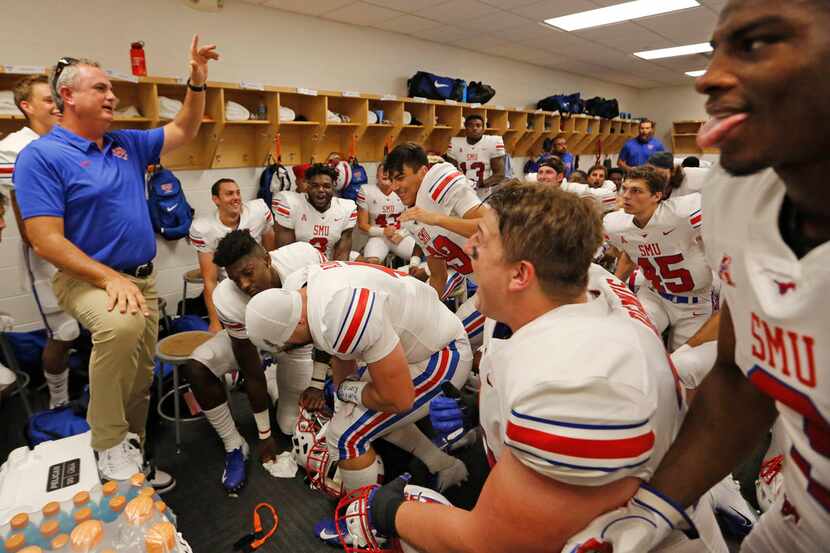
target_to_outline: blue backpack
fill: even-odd
[[[26,427],[26,436],[31,448],[41,443],[81,434],[90,430],[86,417],[89,401],[88,389],[78,400],[73,401],[66,405],[36,413],[30,417]]]
[[[148,179],[148,204],[151,220],[155,231],[168,240],[176,240],[188,235],[194,211],[187,201],[178,178],[168,169],[159,166]]]
[[[273,194],[283,191],[296,191],[296,180],[293,171],[283,165],[278,161],[274,161],[265,166],[260,176],[257,198],[262,199],[271,210]]]

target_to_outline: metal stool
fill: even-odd
[[[181,425],[180,403],[179,366],[185,364],[195,349],[215,335],[205,331],[186,331],[169,336],[158,342],[155,355],[164,363],[170,363],[173,367],[173,389],[163,396],[162,377],[158,383],[159,399],[157,408],[159,416],[164,419],[175,423],[175,440],[177,453],[180,453],[181,437],[180,423]],[[171,419],[168,415],[164,414],[161,408],[164,399],[171,394],[174,396],[174,418]]]
[[[183,287],[181,307],[178,314],[181,316],[185,315],[188,284],[203,284],[203,280],[200,269],[196,268],[186,272],[183,276]]]
[[[20,395],[28,419],[33,415],[29,401],[27,388],[30,381],[29,375],[21,370],[18,363],[12,347],[7,338],[5,333],[0,333],[0,349],[2,349],[3,356],[11,369],[17,377],[15,383],[16,390],[6,395],[10,398],[16,394]]]

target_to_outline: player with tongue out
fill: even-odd
[[[830,3],[825,0],[730,0],[722,12],[713,36],[714,53],[706,74],[697,80],[697,90],[708,97],[706,108],[713,119],[700,130],[698,145],[720,148],[720,163],[704,189],[703,211],[706,215],[704,242],[709,265],[718,271],[723,286],[717,362],[701,386],[679,435],[650,481],[625,506],[595,519],[562,550],[567,552],[610,551],[626,553],[648,551],[674,528],[689,529],[681,509],[692,507],[703,493],[746,458],[762,441],[777,418],[790,448],[784,454],[782,491],[742,544],[741,553],[827,551],[830,537],[830,307],[830,205],[824,200],[830,168],[830,77]]]

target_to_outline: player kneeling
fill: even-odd
[[[467,245],[478,285],[478,306],[483,314],[504,324],[513,332],[509,339],[487,338],[480,366],[480,421],[492,469],[472,512],[433,502],[408,501],[405,489],[398,481],[353,495],[357,506],[347,506],[344,516],[353,541],[378,547],[377,537],[398,538],[422,552],[466,551],[485,552],[498,551],[547,552],[560,550],[570,536],[598,514],[626,502],[639,485],[651,508],[664,512],[668,519],[687,524],[696,540],[674,531],[661,547],[673,551],[727,551],[708,503],[690,515],[678,512],[640,482],[650,476],[676,435],[686,408],[682,390],[659,337],[635,296],[618,279],[590,261],[602,239],[601,220],[590,204],[567,192],[537,184],[509,186],[494,193],[477,230]]]
[[[418,457],[437,478],[437,487],[442,490],[467,478],[464,464],[439,449],[413,424],[428,413],[428,404],[440,391],[441,384],[446,381],[460,387],[466,380],[471,367],[472,355],[466,333],[459,319],[443,305],[432,287],[403,273],[375,265],[341,262],[329,262],[294,273],[282,290],[268,290],[253,297],[246,310],[246,325],[250,338],[262,349],[282,352],[313,343],[315,348],[331,355],[332,376],[335,389],[334,414],[324,434],[330,460],[336,460],[343,491],[347,492],[378,482],[379,465],[371,443],[381,437]],[[337,533],[332,519],[316,526],[320,539],[337,542]]]

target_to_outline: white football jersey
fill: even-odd
[[[471,209],[478,206],[481,202],[465,177],[451,163],[439,163],[430,168],[424,178],[416,198],[416,206],[431,211],[460,218]],[[463,250],[467,238],[441,227],[428,225],[413,221],[406,224],[406,228],[414,237],[427,256],[443,259],[448,267],[464,275],[469,275],[473,272],[470,259]]]
[[[582,197],[590,197],[594,199],[600,212],[604,214],[617,209],[617,199],[618,197],[616,187],[612,181],[605,180],[601,187],[593,188],[586,184],[563,181],[560,189],[574,193]]]
[[[448,155],[458,162],[461,172],[465,174],[475,188],[482,188],[485,180],[493,174],[490,164],[491,159],[505,156],[505,148],[502,136],[492,135],[483,135],[476,144],[468,144],[466,137],[452,137],[448,151]]]
[[[392,226],[399,229],[401,225],[398,219],[406,209],[399,197],[395,192],[384,194],[380,188],[374,185],[362,185],[357,196],[357,207],[368,212],[370,224],[376,226],[383,228],[387,226]]]
[[[230,279],[225,279],[216,286],[213,295],[213,301],[220,321],[231,337],[241,339],[248,339],[245,324],[245,311],[250,298]],[[326,261],[326,257],[306,242],[296,242],[281,247],[276,250],[269,252],[272,267],[276,270],[281,282],[284,287],[290,275],[307,266],[319,264]]]
[[[712,283],[712,273],[705,259],[701,235],[702,225],[701,194],[693,194],[677,198],[671,198],[661,202],[644,228],[637,227],[634,223],[634,217],[621,210],[610,213],[604,217],[605,239],[618,249],[626,252],[637,265],[645,278],[656,292],[677,295],[710,295]]]
[[[544,476],[573,485],[598,486],[630,476],[647,480],[658,466],[679,430],[686,408],[684,390],[669,360],[660,338],[639,302],[621,281],[596,264],[589,271],[589,302],[556,308],[522,327],[506,340],[488,337],[480,366],[480,418],[489,460],[496,462],[506,446],[525,465]]]
[[[790,444],[783,467],[784,493],[799,515],[798,531],[807,532],[815,543],[827,543],[830,538],[830,368],[830,325],[830,243],[825,242],[799,260],[782,239],[779,230],[779,217],[785,196],[785,185],[772,169],[745,177],[731,177],[720,167],[713,169],[704,191],[704,206],[707,216],[705,235],[708,262],[717,270],[721,281],[721,296],[729,306],[735,335],[735,361],[751,382],[761,391],[775,399],[781,423]]]
[[[381,266],[353,262],[331,261],[320,265],[308,267],[292,276],[284,287],[298,289],[306,283],[307,293],[307,314],[311,333],[316,347],[342,359],[356,360],[362,363],[373,363],[385,357],[400,343],[410,364],[422,362],[464,333],[461,321],[440,300],[432,287],[404,273]]]
[[[712,170],[711,168],[700,168],[688,167],[684,168],[685,178],[681,183],[680,187],[672,191],[671,198],[679,197],[695,193],[701,193]]]
[[[239,223],[236,229],[226,226],[220,221],[218,209],[211,214],[200,217],[192,222],[189,232],[189,240],[196,250],[201,253],[213,253],[221,239],[230,232],[237,229],[248,229],[256,242],[261,244],[261,235],[273,227],[273,217],[270,209],[262,199],[255,199],[243,202]]]
[[[305,194],[285,191],[274,196],[272,204],[278,225],[294,230],[296,240],[309,243],[329,258],[333,257],[335,246],[339,241],[343,232],[354,227],[357,221],[357,209],[354,201],[337,197],[332,198],[329,209],[321,213],[308,202]]]
[[[13,189],[12,176],[17,156],[30,142],[39,138],[39,135],[29,127],[24,127],[19,130],[8,135],[0,141],[0,186],[6,186]]]

